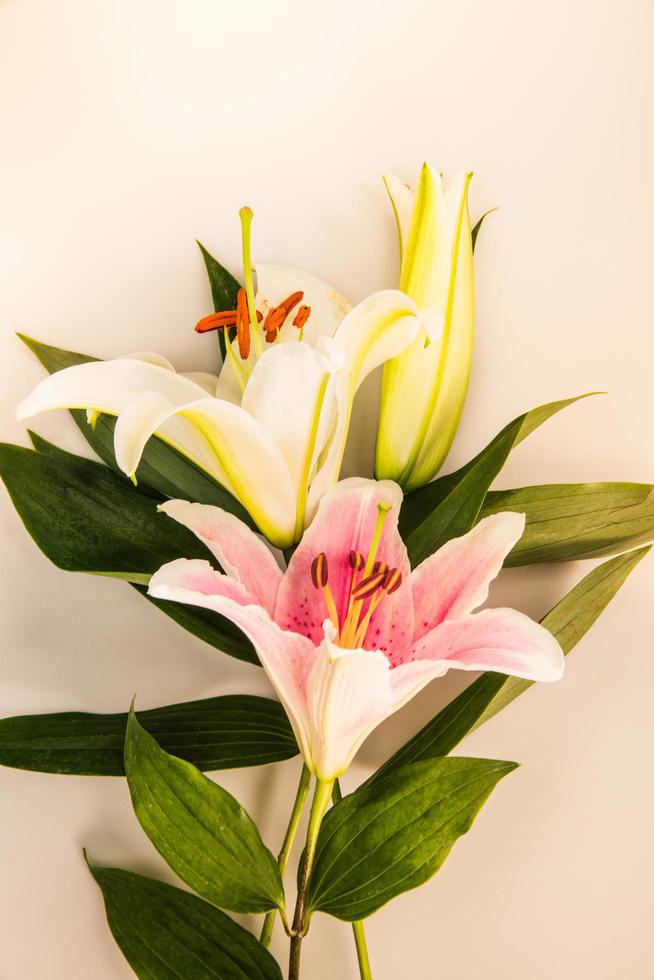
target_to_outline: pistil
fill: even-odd
[[[255,353],[258,357],[262,352],[262,341],[259,329],[255,303],[251,257],[251,227],[253,212],[249,207],[242,207],[239,212],[242,232],[242,248],[245,289],[247,300],[247,307],[252,334]]]

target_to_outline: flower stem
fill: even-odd
[[[299,976],[301,948],[302,939],[308,929],[308,923],[305,919],[306,899],[315,857],[317,841],[321,823],[330,801],[334,783],[333,779],[324,781],[319,779],[316,784],[310,815],[304,856],[302,864],[295,912],[291,932],[291,946],[289,964],[289,980],[298,980]]]
[[[353,932],[357,955],[360,976],[361,980],[372,980],[372,975],[364,926],[364,922],[361,920],[352,923]],[[339,781],[336,778],[332,792],[332,799],[334,804],[338,803],[342,798]]]
[[[286,833],[278,859],[278,863],[281,877],[283,878],[299,824],[310,785],[311,774],[306,764],[303,766],[293,807]],[[267,948],[271,941],[276,913],[276,908],[266,914],[260,938],[260,942]]]

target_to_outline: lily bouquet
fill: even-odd
[[[65,570],[121,577],[183,628],[227,655],[262,666],[278,699],[240,694],[112,716],[74,713],[7,718],[0,723],[0,763],[35,771],[126,776],[137,817],[151,842],[191,892],[126,870],[88,865],[104,896],[109,927],[136,976],[144,978],[280,978],[280,967],[268,950],[276,923],[289,937],[289,979],[299,977],[302,944],[317,911],[351,923],[361,978],[373,976],[363,923],[382,906],[433,876],[513,762],[451,756],[461,739],[537,682],[560,679],[565,659],[643,556],[654,533],[653,487],[630,483],[544,485],[498,491],[491,488],[513,447],[576,397],[546,404],[519,415],[462,468],[438,477],[456,432],[467,390],[473,344],[473,252],[482,219],[472,229],[468,211],[469,173],[448,184],[426,164],[414,192],[394,177],[385,178],[401,244],[398,289],[380,291],[353,307],[336,289],[300,269],[251,263],[251,210],[241,210],[242,284],[201,246],[216,309],[195,326],[198,333],[218,336],[222,365],[218,374],[180,374],[158,353],[134,353],[104,361],[23,338],[49,373],[17,408],[22,420],[53,409],[68,409],[100,461],[71,455],[30,432],[34,448],[0,447],[0,472],[25,527],[48,558]],[[354,791],[342,796],[339,782],[366,736],[426,685],[451,669],[476,672],[478,677]],[[278,762],[300,754],[298,789],[277,859],[237,800],[204,772]],[[538,623],[512,608],[484,608],[490,584],[504,566],[613,556],[593,570]],[[354,399],[364,378],[382,368],[379,421],[368,432],[376,447],[375,473],[339,481]],[[285,874],[306,807],[310,815],[295,888]],[[263,914],[258,938],[226,913]]]

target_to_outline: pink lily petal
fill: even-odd
[[[486,610],[454,620],[446,620],[416,642],[411,650],[411,661],[427,661],[446,669],[452,668],[477,671],[491,670],[535,681],[554,681],[562,677],[564,666],[563,653],[559,644],[549,631],[518,611],[506,608]]]
[[[323,497],[317,513],[294,554],[279,589],[274,618],[284,629],[298,630],[319,646],[323,637],[322,624],[328,614],[322,592],[312,586],[311,565],[316,555],[323,553],[327,556],[329,588],[333,594],[341,625],[346,615],[352,577],[348,556],[352,549],[367,557],[378,515],[378,503],[385,502],[392,506],[385,520],[376,558],[402,573],[402,583],[396,591],[385,597],[370,620],[363,646],[369,649],[382,649],[391,659],[400,658],[408,651],[413,631],[413,608],[409,581],[410,567],[406,550],[397,530],[397,520],[403,494],[398,485],[390,481],[377,481],[352,478],[342,481]]]
[[[265,671],[286,711],[305,759],[311,759],[311,726],[306,698],[307,679],[319,655],[315,647],[302,635],[281,630],[262,607],[244,602],[239,597],[246,590],[241,584],[212,570],[207,561],[179,559],[163,566],[151,577],[148,592],[157,598],[176,601],[210,609],[229,619],[250,639]]]
[[[158,509],[189,529],[203,542],[216,558],[226,575],[242,584],[250,596],[250,601],[262,606],[272,616],[278,588],[282,578],[282,573],[271,551],[260,538],[235,516],[216,506],[188,502],[183,500],[169,500],[162,504]]]
[[[444,620],[456,618],[472,611],[487,599],[490,582],[498,575],[506,556],[524,532],[525,518],[523,514],[504,512],[484,518],[467,534],[449,541],[414,570],[411,575],[415,617],[414,643]]]
[[[390,677],[391,673],[387,658],[381,651],[344,649],[332,643],[336,632],[328,620],[325,624],[325,639],[315,664],[308,678],[307,691],[308,709],[312,727],[311,738],[312,745],[310,766],[319,778],[329,779],[339,775],[347,768],[365,738],[394,708]]]

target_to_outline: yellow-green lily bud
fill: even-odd
[[[398,224],[401,254],[400,289],[409,295],[424,314],[423,322],[431,321],[440,327],[435,336],[423,328],[410,346],[384,366],[379,426],[376,453],[376,475],[378,479],[393,479],[408,492],[429,482],[439,470],[451,446],[465,401],[471,364],[474,329],[474,297],[472,243],[467,196],[472,173],[460,173],[444,189],[441,176],[425,163],[415,195],[395,177],[384,178]]]

